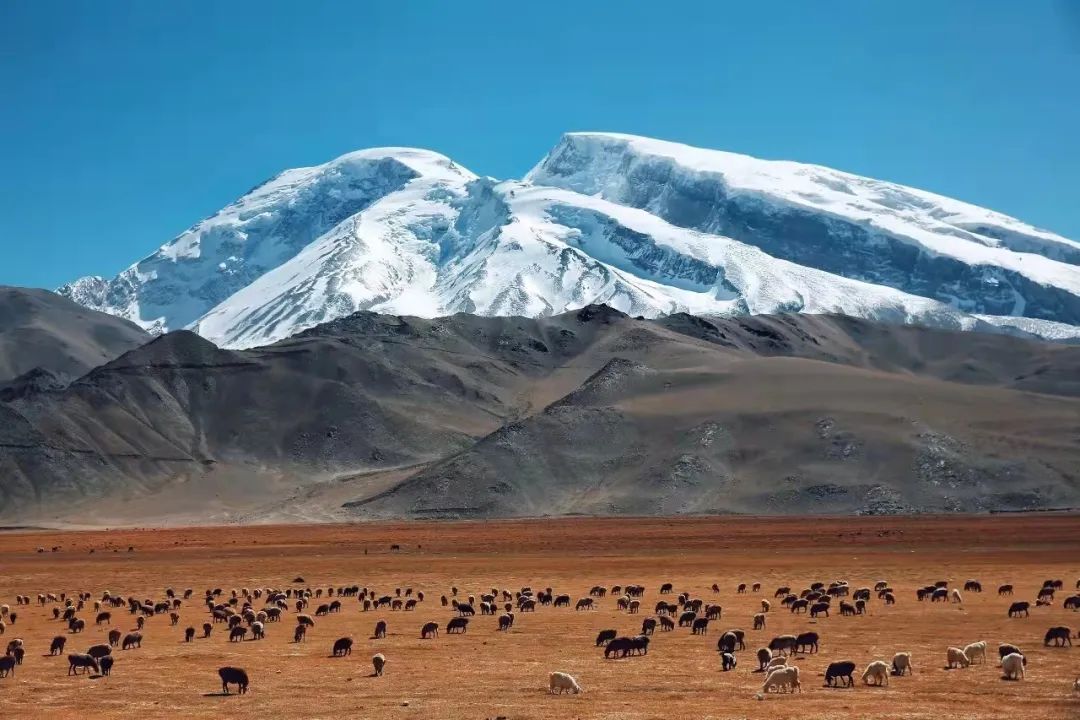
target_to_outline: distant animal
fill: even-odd
[[[104,676],[110,676],[115,659],[112,655],[102,657],[99,661],[100,673]]]
[[[1068,627],[1060,626],[1048,628],[1044,638],[1044,646],[1049,646],[1053,641],[1053,645],[1062,647],[1067,645],[1071,647],[1071,631]]]
[[[864,684],[869,685],[873,684],[877,686],[888,685],[889,665],[879,660],[871,662],[863,672],[862,677]]]
[[[562,694],[565,690],[577,695],[584,691],[575,678],[566,673],[560,672],[553,672],[549,674],[549,693],[554,694]]]
[[[722,667],[722,671],[729,671],[735,669],[737,662],[735,655],[731,653],[721,653]]]
[[[596,648],[609,642],[617,637],[617,631],[613,629],[606,629],[600,631],[596,639]]]
[[[892,671],[894,675],[902,676],[910,672],[914,672],[910,652],[897,652],[894,656],[892,662]]]
[[[947,650],[947,667],[951,669],[954,668],[965,668],[969,667],[971,663],[967,656],[961,648],[949,647]]]
[[[387,630],[387,625],[386,621],[381,620],[376,623],[374,631],[374,638],[379,639],[385,638]]]
[[[421,629],[421,639],[428,639],[438,637],[439,627],[437,622],[432,621],[424,624]]]
[[[849,687],[853,686],[853,674],[855,670],[855,663],[850,661],[837,661],[829,664],[826,669],[825,678],[826,686],[834,687],[838,679],[841,687]]]
[[[446,630],[447,634],[465,633],[467,630],[468,618],[460,617],[453,618],[447,623]]]
[[[383,674],[385,665],[387,661],[385,656],[381,653],[373,655],[372,660],[374,671],[374,676],[382,676]]]
[[[50,647],[50,655],[58,655],[63,654],[66,643],[66,637],[62,636],[57,636],[53,638]]]
[[[229,695],[229,685],[233,684],[237,685],[237,693],[244,694],[248,691],[249,679],[245,670],[235,667],[227,666],[219,669],[218,673],[222,683],[223,692]]]
[[[141,647],[142,635],[138,632],[132,632],[125,636],[122,643],[122,649],[126,650],[137,647]]]
[[[761,692],[766,693],[771,690],[776,691],[783,690],[793,692],[798,689],[801,693],[801,685],[799,679],[799,668],[794,666],[784,666],[773,670],[768,674]]]
[[[1029,615],[1030,602],[1025,601],[1019,601],[1011,604],[1008,611],[1008,617],[1018,617],[1021,613],[1025,616]]]
[[[97,659],[88,654],[68,654],[69,668],[68,675],[77,674],[80,667],[84,673],[88,673],[91,669],[95,672],[100,672],[100,668]]]
[[[1001,662],[1004,678],[1011,680],[1022,680],[1025,676],[1025,657],[1017,653],[1013,653],[1003,657]]]
[[[332,648],[332,657],[343,657],[351,654],[353,639],[349,637],[342,637],[335,641]]]

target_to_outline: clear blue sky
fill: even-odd
[[[1010,0],[638,2],[627,0],[524,3],[408,0],[349,2],[199,2],[7,0],[0,7],[0,283],[53,287],[83,274],[112,275],[283,168],[320,163],[349,150],[380,145],[412,145],[441,151],[479,174],[520,177],[566,130],[607,130],[641,134],[766,157],[808,161],[917,186],[989,206],[1074,238],[1080,238],[1080,0]]]

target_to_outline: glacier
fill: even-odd
[[[569,133],[520,181],[481,177],[436,152],[409,148],[380,148],[353,152],[319,166],[287,170],[178,236],[112,279],[86,276],[60,288],[58,292],[88,307],[127,318],[155,333],[187,327],[223,347],[244,348],[270,343],[359,310],[432,317],[456,313],[543,316],[602,302],[632,315],[654,317],[677,312],[712,315],[782,312],[837,313],[890,322],[1041,337],[1061,341],[1080,341],[1080,244],[1001,214],[924,191],[812,165],[768,160],[616,133]]]

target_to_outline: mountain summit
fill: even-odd
[[[285,171],[189,229],[113,279],[86,276],[60,288],[58,292],[90,308],[123,317],[154,333],[187,328],[224,347],[243,348],[269,343],[359,310],[432,317],[460,312],[541,317],[601,302],[635,316],[657,317],[680,312],[718,316],[783,312],[834,313],[890,322],[1036,336],[1058,340],[1080,340],[1080,244],[1001,214],[924,191],[812,165],[761,159],[634,136],[606,133],[569,133],[521,182],[479,177],[444,156],[421,149],[385,148],[356,151],[319,166]]]

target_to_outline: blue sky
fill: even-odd
[[[381,145],[419,146],[443,152],[479,174],[521,176],[568,130],[605,130],[635,133],[766,157],[812,162],[913,185],[988,206],[1074,238],[1080,238],[1080,0],[998,0],[666,2],[401,2],[184,2],[10,0],[0,6],[0,283],[52,287],[84,274],[112,275],[283,168],[320,163],[350,150]]]

